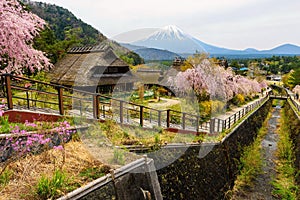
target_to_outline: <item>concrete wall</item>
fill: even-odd
[[[96,180],[85,186],[74,191],[59,199],[60,200],[72,199],[89,200],[111,200],[115,199],[122,200],[162,200],[162,197],[158,180],[153,160],[148,158],[144,158],[136,161],[116,170],[102,178]]]

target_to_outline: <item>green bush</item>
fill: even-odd
[[[245,102],[245,97],[241,94],[237,94],[232,100],[233,104],[237,106],[243,105]]]

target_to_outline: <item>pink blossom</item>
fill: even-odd
[[[32,84],[30,83],[25,83],[24,86],[26,88],[28,88],[32,86]]]
[[[25,121],[25,126],[30,127],[37,127],[37,124],[28,122],[28,120]]]
[[[52,66],[48,59],[43,52],[34,49],[32,45],[33,39],[37,36],[39,31],[44,27],[45,21],[33,14],[23,9],[22,5],[16,0],[0,0],[0,25],[1,29],[0,34],[0,52],[1,62],[8,64],[5,68],[0,70],[1,73],[8,73],[13,72],[16,74],[22,74],[22,70],[25,66],[32,72],[36,70],[40,70],[44,68],[48,68]]]
[[[54,146],[53,149],[58,150],[64,150],[63,146],[61,145],[57,146]]]
[[[259,84],[256,80],[252,80],[245,77],[234,74],[231,68],[226,69],[220,66],[210,63],[209,59],[205,59],[199,63],[193,63],[193,68],[189,69],[184,72],[179,72],[175,78],[169,80],[177,90],[184,94],[194,91],[196,95],[200,96],[203,95],[208,94],[211,99],[225,100],[229,100],[233,98],[236,94],[242,94],[246,96],[255,93],[260,92],[261,88]]]
[[[296,94],[300,95],[300,85],[296,85],[293,89],[292,91]]]

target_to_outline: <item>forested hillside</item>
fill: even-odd
[[[55,35],[58,40],[63,40],[67,38],[70,31],[77,32],[78,36],[81,40],[80,43],[84,45],[91,44],[95,44],[107,38],[97,30],[90,25],[77,18],[73,13],[66,9],[56,5],[39,2],[27,1],[23,1],[29,7],[30,11],[37,15],[46,21]]]
[[[51,59],[52,63],[56,63],[59,59],[65,55],[67,51],[70,47],[75,46],[95,45],[103,42],[112,47],[112,48],[118,56],[121,56],[123,60],[130,62],[127,64],[138,64],[143,63],[143,60],[136,54],[124,47],[115,42],[110,40],[95,28],[79,19],[72,13],[68,10],[59,6],[40,2],[36,2],[27,0],[23,0],[23,2],[29,10],[43,19],[48,23],[48,27],[43,31],[41,32],[39,37],[35,38],[35,42],[34,46],[35,48],[47,53],[47,56]]]

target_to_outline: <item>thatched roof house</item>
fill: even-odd
[[[90,90],[93,92],[111,92],[114,90],[128,90],[132,88],[134,83],[135,79],[130,70],[128,65],[122,60],[115,55],[111,48],[105,45],[98,45],[100,46],[86,47],[81,47],[73,48],[69,50],[67,55],[55,65],[55,67],[51,70],[49,75],[52,83],[60,84],[71,87],[73,86],[81,88],[85,88]]]
[[[161,80],[163,77],[163,72],[161,70],[147,69],[138,69],[134,74],[138,79],[139,77],[140,82],[144,83],[142,84],[153,85],[159,85]]]

